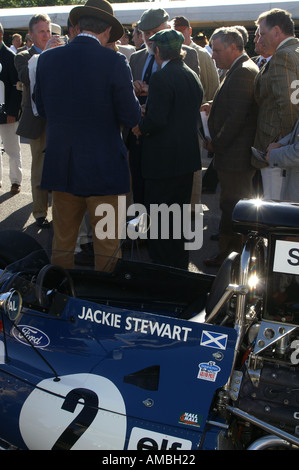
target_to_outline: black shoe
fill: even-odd
[[[12,183],[11,189],[11,193],[12,195],[16,195],[16,194],[20,193],[21,189],[21,185],[19,184],[14,183],[13,185]]]
[[[49,229],[51,225],[49,221],[44,217],[40,217],[36,219],[36,225],[41,228],[44,229]]]

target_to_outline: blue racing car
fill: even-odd
[[[74,450],[78,449],[172,451],[231,449],[296,448],[299,444],[298,428],[299,342],[299,204],[266,201],[245,200],[238,203],[233,214],[235,230],[245,236],[246,240],[242,254],[232,253],[224,262],[216,276],[186,271],[169,267],[119,259],[110,273],[79,269],[67,270],[51,264],[44,250],[26,234],[12,231],[0,233],[0,388],[0,436],[2,449]]]

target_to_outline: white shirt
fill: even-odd
[[[291,36],[289,37],[288,37],[285,39],[278,45],[276,50],[279,48],[288,41],[292,39],[295,39],[293,38],[295,37]]]

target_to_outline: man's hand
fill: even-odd
[[[59,35],[55,35],[51,37],[47,43],[45,49],[43,50],[45,50],[65,44],[65,43],[61,41],[61,39]]]
[[[212,140],[208,137],[207,136],[203,142],[203,147],[210,152],[214,153],[213,143],[212,145]]]
[[[208,117],[209,115],[212,104],[210,103],[205,103],[200,107],[200,111],[202,112],[206,112],[205,113]]]
[[[7,124],[16,122],[16,118],[13,116],[7,115]]]
[[[136,96],[147,96],[148,94],[148,85],[147,83],[140,80],[137,80],[133,82],[134,89]]]
[[[132,131],[135,136],[138,137],[142,135],[139,128],[139,125],[136,125],[136,126],[132,128]]]
[[[270,154],[271,150],[276,149],[282,147],[282,145],[277,142],[276,142],[269,144],[269,145],[266,151],[266,160],[269,164]]]

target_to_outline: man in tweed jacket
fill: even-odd
[[[239,31],[233,28],[220,28],[212,34],[213,57],[218,68],[226,69],[227,73],[214,97],[212,106],[210,110],[208,123],[211,140],[207,146],[208,150],[214,152],[214,166],[217,172],[221,189],[220,200],[221,218],[219,244],[219,254],[215,257],[204,261],[207,266],[220,266],[225,257],[232,251],[240,251],[242,247],[241,237],[234,234],[232,230],[232,212],[239,199],[250,197],[252,192],[252,179],[255,171],[251,166],[251,147],[253,143],[256,130],[256,122],[257,110],[253,92],[255,78],[258,72],[258,68],[245,52],[243,39]]]
[[[256,79],[255,86],[255,96],[259,107],[257,132],[254,146],[265,152],[270,143],[290,133],[299,117],[299,107],[291,98],[292,92],[294,91],[291,87],[293,82],[299,79],[299,40],[294,37],[294,23],[286,11],[276,9],[262,14],[257,21],[259,27],[260,39],[267,53],[272,55],[271,59],[264,69],[260,71]]]
[[[270,143],[276,141],[289,134],[292,130],[299,116],[299,107],[295,100],[292,99],[292,95],[296,82],[299,78],[299,40],[294,37],[294,23],[289,13],[284,10],[277,9],[273,9],[260,15],[256,22],[258,26],[260,35],[259,42],[261,42],[267,54],[272,55],[271,59],[265,67],[260,70],[255,82],[255,98],[259,107],[258,116],[257,131],[254,146],[260,150],[265,151]],[[273,171],[268,168],[262,171],[264,190],[264,194],[266,184],[271,188]],[[267,192],[271,198],[271,191]]]

